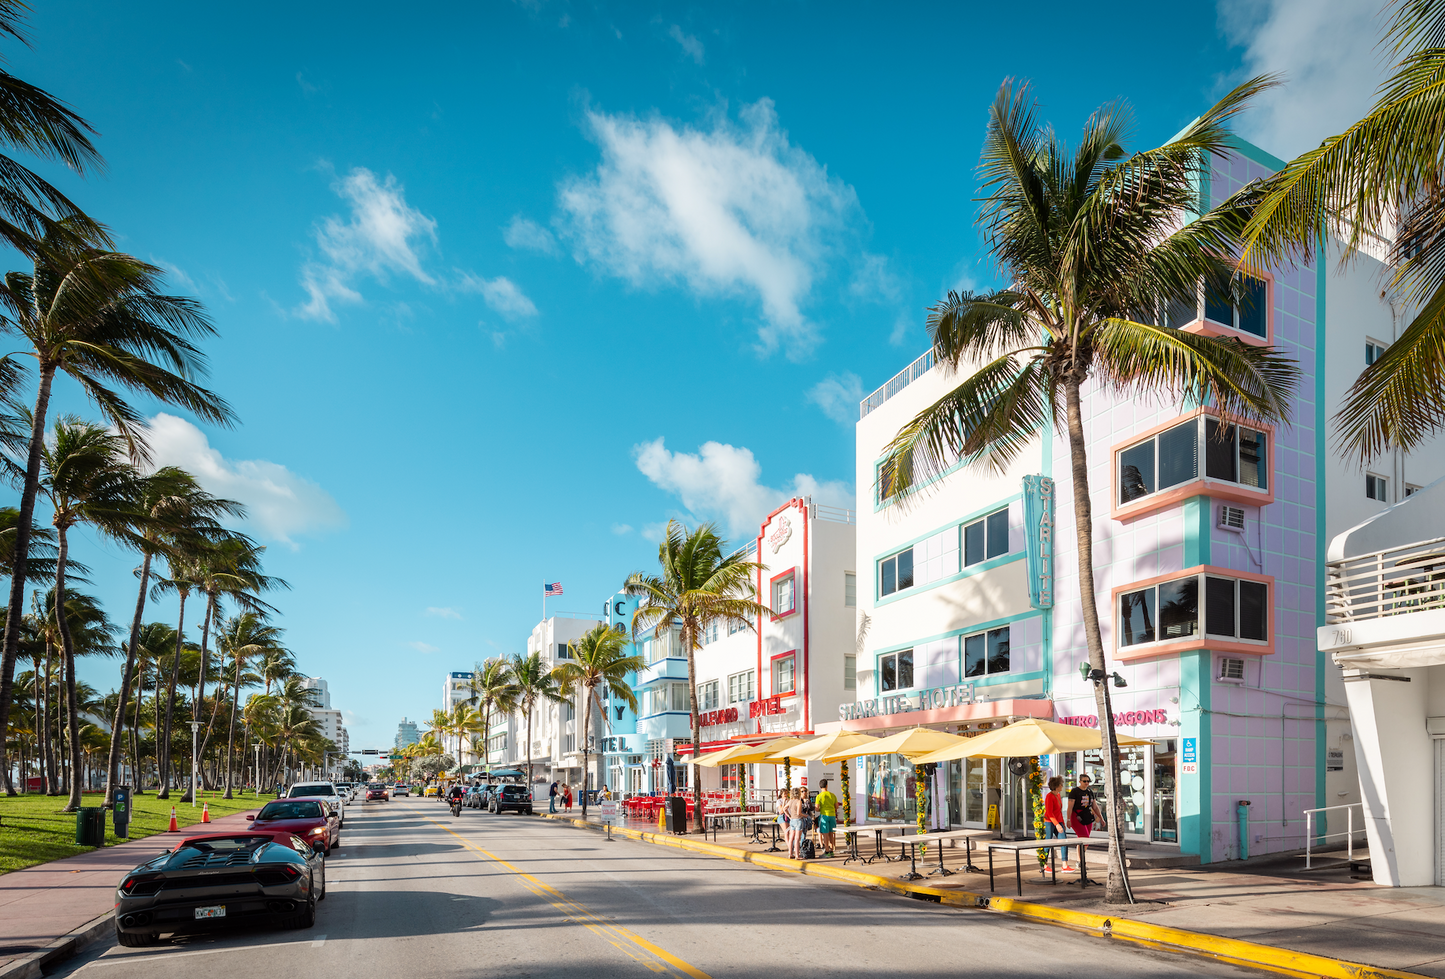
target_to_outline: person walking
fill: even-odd
[[[1076,836],[1087,839],[1091,834],[1092,826],[1100,817],[1096,799],[1091,787],[1091,778],[1087,775],[1080,775],[1076,787],[1070,791],[1068,796],[1070,803],[1069,823]],[[1086,862],[1084,847],[1080,845],[1078,849],[1081,865]]]
[[[1061,776],[1052,776],[1047,783],[1048,790],[1043,801],[1044,839],[1066,839],[1066,829],[1064,821],[1062,789],[1064,782]],[[1067,871],[1071,870],[1067,863],[1067,855],[1063,858],[1065,865],[1063,869]]]
[[[551,784],[549,790],[549,813],[557,813],[557,799],[559,792],[559,783],[555,779]]]
[[[564,797],[564,807],[565,811],[570,813],[572,809],[573,797],[572,789],[570,783],[563,787]]]
[[[808,819],[806,812],[805,793],[803,788],[794,788],[788,809],[789,827],[789,854],[792,859],[801,859],[800,847],[806,830]]]
[[[820,790],[814,801],[818,812],[818,830],[820,834],[824,857],[833,857],[836,845],[835,835],[838,798],[829,789],[829,779],[824,779],[819,782]]]

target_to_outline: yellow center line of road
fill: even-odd
[[[625,928],[614,923],[567,897],[556,889],[468,840],[448,826],[429,817],[424,817],[430,822],[458,839],[465,848],[498,864],[524,881],[529,890],[548,901],[570,918],[575,920],[653,971],[659,971],[658,963],[643,958],[616,939],[620,939],[648,953],[692,979],[713,979],[710,975]]]

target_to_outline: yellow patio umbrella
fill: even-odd
[[[1096,729],[1086,728],[1035,718],[1026,718],[1002,728],[995,729],[913,759],[916,764],[938,763],[966,758],[996,758],[1027,757],[1101,748],[1101,733]],[[1148,740],[1118,736],[1117,741],[1120,746],[1151,744]]]
[[[768,760],[779,762],[789,759],[804,761],[818,760],[826,763],[836,761],[846,756],[840,753],[881,740],[868,735],[854,732],[840,731],[816,737],[771,756]]]
[[[809,739],[789,736],[774,739],[759,745],[742,745],[707,755],[697,761],[699,765],[707,767],[716,767],[727,764],[741,764],[770,761],[775,754],[786,755],[786,749],[806,743]]]
[[[719,767],[726,764],[739,763],[732,756],[749,752],[754,746],[746,744],[739,744],[732,747],[705,754],[697,759],[696,764],[705,767]]]
[[[967,740],[945,732],[922,727],[916,727],[885,738],[872,740],[864,744],[836,752],[829,758],[842,759],[870,755],[898,754],[917,762],[919,756],[937,752]]]

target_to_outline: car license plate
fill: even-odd
[[[227,909],[223,906],[198,907],[194,909],[194,915],[196,919],[219,918],[224,917]]]

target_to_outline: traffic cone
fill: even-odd
[[[203,811],[201,821],[203,823],[210,823],[211,821],[208,810],[208,804],[203,803]]]
[[[176,812],[176,808],[173,806],[171,810],[169,827],[167,832],[179,832],[179,829]]]

